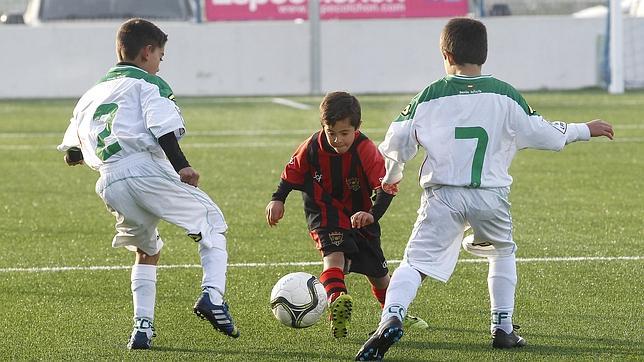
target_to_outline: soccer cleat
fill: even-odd
[[[138,318],[134,320],[134,327],[128,343],[127,348],[132,350],[135,349],[151,349],[151,339],[156,336],[152,321],[144,318]]]
[[[403,334],[403,323],[396,317],[390,317],[390,318],[378,327],[378,328],[364,344],[358,353],[355,357],[355,361],[361,361],[382,360],[385,354],[391,346],[402,338]]]
[[[427,329],[429,328],[428,323],[423,320],[424,319],[407,314],[404,319],[403,322],[403,329],[407,330],[408,329],[410,328],[415,329]],[[369,336],[373,335],[376,331],[375,330],[368,333],[368,337]]]
[[[346,337],[348,334],[348,326],[351,320],[352,306],[352,297],[347,294],[343,293],[333,301],[330,306],[330,310],[331,330],[333,337],[338,338]]]
[[[522,347],[527,344],[526,340],[514,332],[520,328],[518,325],[513,325],[513,329],[511,333],[507,333],[500,328],[495,329],[491,336],[493,340],[492,345],[493,348],[505,349],[509,348]]]
[[[429,328],[428,323],[422,319],[418,317],[413,316],[409,314],[407,314],[404,319],[403,322],[403,328],[406,329],[412,328],[413,329],[425,329]]]
[[[240,333],[238,329],[235,325],[232,316],[230,315],[229,308],[226,302],[221,305],[216,305],[211,302],[208,292],[203,292],[195,303],[193,310],[196,315],[202,319],[208,320],[214,328],[227,335],[233,338],[239,337]]]

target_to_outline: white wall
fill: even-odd
[[[340,88],[349,83],[356,92],[414,92],[429,82],[444,75],[443,63],[438,48],[439,33],[448,19],[440,20],[419,20],[405,21],[373,22],[327,24],[323,29],[325,37],[323,51],[323,88],[328,89]],[[578,19],[562,16],[558,17],[501,17],[483,19],[488,29],[488,59],[483,68],[484,73],[491,73],[522,90],[551,89],[573,89],[598,85],[597,72],[599,60],[597,56],[598,37],[605,32],[605,19]],[[345,40],[342,35],[350,32],[352,36]],[[332,56],[327,52],[335,46]]]
[[[278,22],[233,22],[202,24],[159,24],[170,36],[159,75],[168,81],[177,95],[289,95],[308,94],[310,87],[308,23]],[[321,85],[323,91],[342,89],[357,93],[415,92],[443,74],[442,60],[438,48],[439,33],[447,19],[327,21],[321,23]],[[48,25],[40,27],[0,26],[0,98],[24,98],[77,97],[100,78],[115,61],[114,38],[118,23]],[[491,73],[523,90],[544,89],[572,89],[597,85],[597,38],[605,29],[605,19],[576,19],[563,17],[512,17],[483,19],[488,28],[489,53],[484,72]]]

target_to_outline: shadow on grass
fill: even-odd
[[[521,353],[527,358],[531,355],[569,356],[592,355],[644,355],[644,347],[635,341],[626,339],[617,339],[601,337],[561,335],[554,335],[538,333],[530,333],[527,329],[519,334],[527,339],[528,345],[522,348],[503,350],[496,350],[491,347],[491,337],[484,343],[476,342],[482,340],[477,336],[477,341],[467,342],[444,342],[438,339],[436,335],[442,332],[453,334],[481,335],[482,331],[478,329],[431,327],[426,331],[412,331],[414,340],[402,340],[392,348],[411,348],[421,350],[437,350],[490,353],[490,352],[507,354],[516,353]],[[549,345],[545,343],[554,339],[558,345]],[[416,333],[426,333],[426,336],[420,336]],[[426,341],[418,341],[419,338]]]
[[[313,352],[299,351],[281,351],[273,349],[269,351],[255,350],[243,350],[220,348],[204,349],[176,348],[170,347],[156,346],[151,351],[156,352],[186,353],[214,357],[218,355],[226,356],[228,358],[234,358],[237,356],[242,360],[278,360],[283,361],[324,359],[333,360],[344,360],[353,359],[353,355],[348,351],[336,353],[331,352],[322,354]]]
[[[420,360],[411,356],[424,356],[428,360],[444,360],[470,356],[488,356],[483,359],[493,359],[528,360],[536,358],[581,358],[605,356],[617,357],[621,355],[636,356],[644,355],[641,345],[625,339],[595,338],[588,336],[556,336],[549,334],[530,333],[527,329],[521,334],[529,341],[526,347],[507,350],[496,350],[491,347],[491,340],[484,329],[433,327],[427,330],[410,330],[400,342],[393,345],[386,360],[407,362]],[[211,347],[201,346],[192,348],[155,345],[149,357],[164,359],[163,354],[183,354],[186,359],[199,359],[203,357],[255,361],[325,360],[333,361],[352,360],[360,347],[369,337],[364,332],[364,336],[356,335],[346,339],[337,349],[322,352],[309,350],[295,351],[287,351],[276,348],[269,348],[256,347],[250,351],[241,346],[223,344]],[[559,345],[547,345],[548,341],[554,341]]]

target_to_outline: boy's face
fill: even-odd
[[[355,139],[355,133],[356,129],[352,126],[349,118],[337,121],[332,127],[325,123],[323,123],[323,129],[328,142],[331,146],[338,154],[342,154],[348,151]]]
[[[149,73],[154,75],[158,72],[160,67],[160,63],[163,59],[164,53],[164,47],[156,47],[151,45],[147,45],[143,50],[143,57],[144,63],[141,67]]]

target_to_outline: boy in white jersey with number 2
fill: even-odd
[[[96,184],[96,191],[116,219],[117,233],[112,242],[114,247],[124,247],[137,253],[131,273],[131,286],[134,308],[134,327],[127,346],[131,349],[149,349],[154,332],[153,322],[156,293],[157,265],[163,243],[157,231],[158,221],[163,220],[180,227],[197,243],[203,270],[202,290],[193,311],[229,337],[239,337],[239,332],[223,299],[226,279],[227,255],[225,232],[227,228],[222,212],[206,193],[197,188],[200,175],[190,166],[177,143],[185,132],[185,125],[169,85],[156,75],[163,57],[167,35],[152,23],[142,19],[130,19],[122,25],[117,34],[116,47],[119,63],[109,71],[103,79],[84,94],[76,106],[59,150],[66,152],[64,159],[68,165],[85,164],[101,174]]]
[[[516,246],[513,238],[508,196],[512,179],[508,172],[511,161],[516,151],[524,148],[561,150],[566,144],[599,136],[613,137],[612,125],[600,120],[594,120],[585,124],[566,124],[562,122],[548,122],[530,108],[522,96],[510,85],[480,72],[487,56],[487,38],[485,26],[479,21],[463,18],[449,20],[441,34],[440,45],[447,76],[435,82],[416,95],[390,127],[379,149],[385,158],[386,174],[382,181],[384,190],[396,191],[405,163],[414,157],[419,146],[424,148],[427,155],[420,169],[420,185],[424,189],[417,218],[407,245],[401,265],[394,271],[387,293],[385,304],[378,329],[366,342],[356,356],[356,360],[380,360],[391,345],[403,336],[401,321],[414,298],[423,278],[427,276],[447,283],[455,267],[461,246],[474,255],[489,258],[488,283],[491,308],[491,330],[494,348],[509,348],[525,346],[525,340],[516,333],[512,318],[517,277],[515,261]],[[463,239],[467,227],[472,227],[473,234]]]

